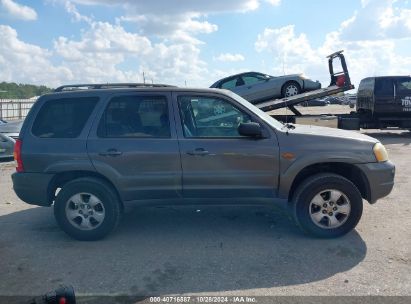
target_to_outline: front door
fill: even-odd
[[[258,197],[271,198],[277,195],[279,167],[279,148],[275,133],[261,122],[255,115],[245,108],[235,104],[232,100],[224,98],[217,94],[193,94],[189,92],[174,95],[174,101],[178,108],[176,112],[177,130],[179,138],[183,176],[183,195],[187,198],[217,198]],[[259,122],[264,129],[264,138],[258,139],[240,136],[237,129],[240,122]]]
[[[114,95],[108,100],[102,113],[100,120],[96,122],[89,136],[87,146],[89,155],[97,171],[110,179],[115,185],[124,201],[147,199],[177,198],[181,196],[181,179],[182,175],[179,150],[174,121],[172,108],[170,102],[171,93],[127,93],[129,94]]]

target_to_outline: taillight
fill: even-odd
[[[343,87],[345,84],[345,75],[341,75],[337,77],[336,84],[339,87]]]
[[[22,142],[20,139],[17,139],[14,146],[14,159],[16,163],[16,171],[19,172],[23,172],[24,170],[23,164],[21,156],[21,152]]]

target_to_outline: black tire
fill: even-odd
[[[54,216],[60,228],[70,236],[78,240],[85,241],[93,241],[101,239],[108,235],[117,225],[120,219],[121,209],[121,204],[116,193],[109,184],[96,178],[87,177],[76,179],[65,184],[58,194],[55,201],[54,208]],[[75,222],[71,223],[66,214],[66,208],[69,204],[73,204],[72,197],[80,193],[87,198],[87,194],[91,194],[100,200],[99,207],[104,214],[104,219],[98,222],[95,219],[93,223],[97,223],[95,228],[90,228],[90,230],[83,230],[78,227]],[[79,217],[80,224],[83,220],[80,215]],[[89,221],[91,222],[93,216],[90,216]],[[77,210],[78,208],[72,209]]]
[[[301,93],[301,87],[297,82],[293,81],[287,81],[283,86],[281,91],[282,97],[283,98],[288,97],[290,96],[286,96],[287,89],[293,87],[295,87],[296,91],[296,94],[293,94],[296,95]],[[294,96],[293,95],[289,95],[292,96]]]
[[[330,173],[324,173],[309,177],[299,185],[292,199],[292,212],[295,221],[302,231],[316,237],[325,238],[333,238],[342,236],[354,229],[358,223],[362,215],[363,205],[361,194],[355,185],[347,179],[339,175]],[[342,219],[339,226],[335,228],[330,227],[326,228],[321,227],[324,224],[315,223],[310,213],[315,213],[312,208],[320,208],[316,205],[311,205],[311,201],[320,193],[327,195],[328,189],[336,190],[346,196],[341,199],[347,199],[350,206],[350,210],[347,216],[342,214]],[[329,218],[326,213],[323,218],[324,223],[330,224]],[[333,216],[339,215],[337,210]],[[328,212],[321,208],[321,212]],[[327,208],[331,208],[329,205]]]

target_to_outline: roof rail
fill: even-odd
[[[72,91],[79,90],[101,89],[116,88],[132,88],[153,87],[175,87],[175,86],[163,84],[159,84],[137,83],[103,83],[101,84],[84,84],[64,85],[59,87],[54,90],[54,92]]]

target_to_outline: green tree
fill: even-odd
[[[25,99],[34,97],[35,96],[39,96],[51,92],[53,89],[47,87],[42,85],[41,86],[26,84],[9,83],[5,82],[0,82],[0,99]]]

